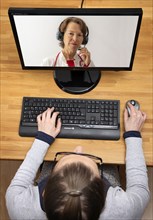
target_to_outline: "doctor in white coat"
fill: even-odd
[[[94,65],[93,61],[91,60],[91,56],[89,51],[88,50],[85,46],[87,44],[88,40],[89,31],[87,26],[83,20],[79,18],[75,17],[68,17],[60,24],[57,35],[57,39],[58,39],[62,48],[62,50],[53,58],[48,57],[43,60],[42,65],[43,66],[57,66],[78,67],[93,67]]]

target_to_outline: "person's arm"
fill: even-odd
[[[131,209],[131,213],[133,210],[133,216],[142,216],[143,213],[149,201],[150,194],[148,184],[148,179],[146,165],[144,156],[143,152],[142,143],[141,133],[140,132],[146,119],[146,115],[145,113],[135,109],[130,103],[129,105],[131,112],[130,117],[128,117],[128,114],[127,109],[125,109],[124,116],[125,131],[124,135],[126,146],[126,191],[129,202]]]
[[[17,199],[22,193],[25,193],[25,195],[31,191],[26,192],[26,189],[32,186],[33,186],[34,180],[36,176],[36,174],[46,154],[49,147],[53,142],[55,138],[58,134],[60,131],[61,127],[61,123],[60,119],[57,120],[57,124],[56,126],[56,121],[58,113],[57,111],[53,113],[54,109],[55,108],[50,108],[52,109],[47,109],[45,112],[38,116],[37,120],[38,122],[38,133],[35,139],[31,148],[28,152],[23,162],[19,168],[6,192],[6,196],[7,208],[11,207],[12,206],[8,204],[14,204],[18,202]]]
[[[148,181],[147,172],[144,155],[143,154],[142,144],[142,140],[140,132],[144,122],[146,119],[146,115],[145,113],[135,109],[130,103],[129,105],[131,113],[129,118],[128,115],[127,109],[125,109],[124,116],[124,121],[125,131],[124,135],[126,146],[126,188],[125,192],[121,187],[110,187],[107,194],[106,201],[106,206],[104,210],[101,215],[101,219],[111,219],[118,220],[116,219],[133,220],[140,220],[149,201],[150,194],[148,186]]]

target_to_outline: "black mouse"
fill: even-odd
[[[140,105],[138,101],[134,100],[128,100],[126,103],[126,107],[128,111],[128,115],[130,116],[130,108],[128,106],[128,102],[134,106],[135,108],[135,109],[139,110],[140,109]]]

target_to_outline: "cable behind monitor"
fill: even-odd
[[[82,0],[81,3],[80,9],[81,8],[83,8],[84,0]]]

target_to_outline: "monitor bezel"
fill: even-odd
[[[113,70],[117,71],[121,70],[130,71],[132,70],[136,51],[138,40],[141,24],[143,12],[142,8],[12,8],[12,7],[8,9],[8,13],[13,33],[19,57],[22,68],[22,69],[45,70],[54,70],[61,69],[76,70],[80,70],[87,69],[84,67],[55,67],[51,66],[47,67],[43,66],[25,66],[23,58],[19,40],[16,28],[14,19],[13,15],[69,15],[75,15],[73,16],[86,15],[97,16],[99,15],[112,16],[116,15],[121,16],[138,16],[137,30],[136,31],[134,43],[129,67],[88,67],[89,70],[95,69],[100,70]]]

